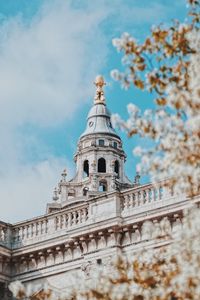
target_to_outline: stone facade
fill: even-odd
[[[45,282],[54,289],[62,289],[67,287],[72,272],[83,272],[87,278],[90,274],[90,268],[100,264],[108,265],[112,256],[121,253],[131,253],[143,247],[159,247],[167,244],[171,241],[166,236],[162,227],[163,219],[168,226],[169,233],[182,226],[182,210],[191,206],[192,202],[198,202],[198,197],[188,201],[187,197],[174,195],[173,190],[167,187],[165,181],[159,182],[155,185],[150,184],[140,185],[138,175],[133,183],[127,178],[124,171],[125,155],[120,138],[112,127],[109,111],[106,106],[103,89],[104,81],[102,77],[98,76],[95,81],[96,93],[93,106],[88,115],[86,129],[79,139],[76,153],[74,158],[77,168],[75,177],[71,181],[66,180],[66,170],[62,172],[58,188],[54,189],[53,202],[47,204],[47,213],[41,216],[14,224],[0,223],[0,299],[7,299],[11,296],[6,291],[6,286],[10,281],[19,280],[27,284],[42,286]],[[147,220],[152,223],[155,228],[155,234],[150,233],[145,226]]]

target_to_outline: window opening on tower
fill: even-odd
[[[99,182],[99,190],[100,192],[104,192],[107,191],[107,184],[106,180],[103,180]]]
[[[114,166],[114,171],[117,175],[118,179],[119,177],[119,163],[116,159]]]
[[[89,164],[88,160],[85,160],[83,164],[83,178],[89,177]]]
[[[116,150],[117,148],[117,142],[114,141],[113,144],[113,146]]]
[[[104,146],[105,145],[105,141],[103,139],[99,139],[99,146]]]
[[[98,172],[102,173],[106,173],[106,160],[104,158],[100,158],[98,161]]]

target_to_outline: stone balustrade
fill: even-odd
[[[155,185],[151,184],[144,185],[127,191],[123,193],[123,197],[121,202],[121,206],[122,216],[124,216],[127,214],[132,214],[134,215],[138,213],[143,211],[147,211],[164,206],[171,204],[175,202],[183,200],[183,197],[179,197],[173,193],[173,189],[169,187],[168,187],[163,183],[162,182]]]
[[[61,211],[57,213],[50,214],[33,220],[22,222],[18,224],[13,226],[12,233],[12,244],[13,248],[17,248],[22,246],[30,244],[35,243],[41,240],[46,240],[52,237],[57,236],[64,230],[69,230],[81,225],[87,221],[88,217],[88,207],[85,205],[75,209],[66,209]]]
[[[105,249],[111,249],[115,253],[115,248],[120,249],[125,253],[131,253],[143,247],[161,247],[170,243],[171,239],[178,236],[179,229],[183,226],[182,222],[183,214],[182,209],[190,205],[190,201],[186,201],[186,197],[174,195],[173,190],[167,187],[162,182],[155,185],[149,184],[135,187],[131,189],[120,192],[102,193],[97,197],[88,198],[87,201],[76,204],[69,203],[67,208],[33,219],[22,222],[12,225],[4,223],[0,223],[0,244],[12,249],[13,276],[19,280],[29,280],[31,271],[33,277],[41,276],[40,274],[49,274],[56,273],[59,268],[69,270],[71,264],[75,262],[75,267],[84,267],[86,256],[90,260],[94,253],[102,253],[107,256]],[[2,258],[4,262],[4,275],[9,274],[10,258],[6,252]],[[4,251],[12,251],[4,247]]]
[[[14,226],[12,232],[12,243],[15,244],[19,242],[21,243],[22,242],[25,240],[37,238],[38,236],[42,236],[47,234],[48,232],[48,219],[46,218],[42,218],[32,221],[24,222]]]
[[[125,225],[122,227],[116,227],[98,230],[92,233],[88,232],[83,233],[83,234],[65,241],[59,245],[50,246],[49,248],[39,249],[35,249],[34,253],[24,253],[17,257],[12,257],[15,264],[14,274],[25,276],[30,271],[38,271],[44,268],[56,268],[56,265],[60,267],[60,266],[72,261],[78,259],[80,264],[83,264],[83,270],[84,268],[84,264],[88,262],[84,260],[84,255],[91,255],[91,253],[98,252],[109,247],[122,247],[124,253],[129,253],[130,250],[135,251],[139,247],[143,248],[146,244],[149,248],[154,246],[159,247],[170,243],[171,238],[176,236],[182,226],[182,212],[172,214],[169,216],[163,216],[159,218],[153,218],[146,221],[142,221],[131,224]]]
[[[111,218],[120,216],[123,218],[138,214],[145,211],[149,213],[152,209],[155,209],[176,203],[184,200],[183,197],[178,197],[173,194],[173,190],[165,186],[164,183],[158,183],[157,185],[147,184],[130,189],[120,193],[120,197],[114,192],[106,196],[102,195],[98,200],[92,198],[86,203],[79,204],[75,207],[69,207],[65,209],[33,219],[18,223],[14,225],[10,225],[2,222],[0,224],[0,244],[16,249],[28,245],[35,244],[39,242],[64,235],[74,229],[83,227],[84,225],[93,224],[103,221],[107,221]]]
[[[54,220],[54,226],[56,231],[64,229],[68,229],[72,228],[77,225],[80,225],[84,223],[88,220],[88,209],[87,207],[83,207],[83,208],[77,210],[66,212],[68,213],[62,213],[55,217]]]
[[[0,222],[0,245],[9,246],[10,246],[10,237],[11,229],[11,225],[3,222]]]

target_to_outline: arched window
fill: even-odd
[[[83,196],[86,196],[87,194],[89,189],[87,188],[89,187],[84,187],[83,190]]]
[[[85,178],[89,176],[89,164],[88,160],[85,160],[83,164],[83,178]]]
[[[106,171],[106,162],[104,158],[100,158],[98,161],[98,172],[103,173],[107,172]]]
[[[103,180],[99,182],[99,190],[100,192],[104,192],[107,191],[107,184],[106,180]]]
[[[118,179],[119,177],[119,163],[116,159],[114,166],[114,171],[117,175]]]

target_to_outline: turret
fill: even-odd
[[[62,178],[59,184],[58,192],[54,198],[58,204],[60,201],[63,206],[69,204],[74,201],[78,201],[84,197],[93,196],[103,192],[119,191],[126,188],[132,187],[133,185],[125,174],[124,167],[126,156],[122,146],[122,142],[112,125],[110,112],[107,108],[103,89],[105,84],[104,78],[101,76],[97,76],[95,81],[96,91],[94,99],[94,103],[88,114],[86,128],[80,137],[78,142],[77,149],[74,159],[76,166],[76,175],[68,182]],[[57,194],[61,195],[58,200]],[[54,204],[54,208],[58,205]]]
[[[107,107],[103,89],[105,82],[102,76],[97,76],[95,81],[96,91],[94,99],[94,104],[88,113],[86,129],[81,136],[78,143],[77,151],[74,158],[77,165],[77,172],[75,180],[79,182],[89,179],[88,187],[89,191],[94,191],[98,192],[103,191],[111,191],[116,189],[120,189],[124,186],[131,184],[125,175],[124,170],[124,165],[126,157],[122,147],[122,143],[121,139],[112,126],[111,119],[111,115]]]

